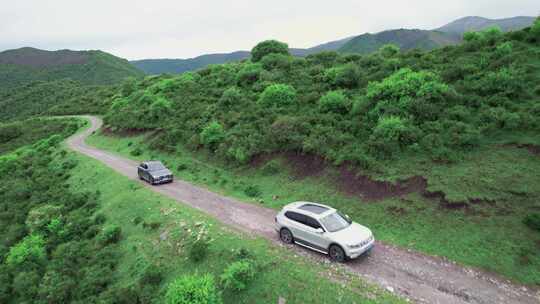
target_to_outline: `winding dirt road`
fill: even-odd
[[[475,269],[460,266],[440,258],[435,258],[378,242],[369,256],[348,262],[342,265],[346,270],[359,275],[369,282],[376,284],[399,295],[418,303],[443,304],[449,303],[508,304],[517,303],[540,304],[540,292],[527,287],[515,285],[508,281]],[[273,229],[275,210],[252,204],[246,203],[211,192],[205,189],[177,179],[174,183],[158,186],[144,185],[154,191],[200,210],[216,218],[226,224],[279,243],[277,235]],[[69,148],[100,161],[111,168],[133,180],[139,180],[136,171],[137,163],[109,152],[103,151],[85,144],[85,138],[101,127],[102,122],[99,118],[91,116],[83,116],[91,122],[90,128],[69,138],[67,144]],[[290,246],[290,249],[319,263],[326,263],[327,259],[323,256],[304,249],[299,246]]]

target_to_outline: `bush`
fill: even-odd
[[[241,291],[245,289],[250,281],[252,280],[255,274],[254,267],[250,262],[246,260],[241,260],[243,261],[238,261],[231,264],[226,268],[224,272],[221,276],[221,282],[225,289],[228,289],[236,291]]]
[[[388,116],[380,118],[373,132],[370,141],[371,146],[375,148],[380,156],[390,157],[400,151],[402,146],[406,143],[405,139],[408,128],[404,119],[394,116]]]
[[[379,50],[379,52],[383,57],[388,58],[394,57],[394,56],[398,54],[400,50],[399,46],[398,46],[394,44],[385,44],[387,45],[383,45]]]
[[[503,57],[512,53],[513,47],[513,46],[512,42],[508,42],[505,42],[497,46],[496,49],[495,54],[499,57]]]
[[[288,85],[282,84],[275,84],[267,87],[259,97],[259,102],[263,105],[267,107],[275,106],[279,107],[289,105],[294,103],[296,99],[296,92],[294,88]]]
[[[43,261],[46,259],[45,242],[44,238],[40,235],[35,234],[31,234],[15,245],[16,246],[11,247],[6,259],[6,265],[18,265],[23,263],[27,261],[38,262],[38,263]]]
[[[139,281],[141,285],[156,285],[156,286],[160,284],[163,278],[163,276],[160,269],[159,268],[155,266],[149,265],[144,270],[141,276]]]
[[[225,133],[222,125],[215,121],[209,124],[201,131],[200,136],[201,143],[206,146],[212,150],[216,149],[218,144],[223,141],[225,137]]]
[[[231,87],[224,91],[219,101],[220,104],[226,107],[230,107],[240,103],[243,97],[242,93],[238,88],[234,87]]]
[[[261,73],[262,72],[262,68],[260,64],[254,64],[246,63],[238,73],[236,77],[236,81],[238,85],[243,87],[247,87],[252,85],[258,81]]]
[[[288,44],[284,43],[274,40],[269,40],[258,43],[252,50],[251,53],[252,59],[251,57],[252,62],[257,62],[267,55],[272,54],[278,54],[289,55]]]
[[[209,252],[210,239],[207,234],[207,229],[203,228],[196,232],[196,235],[191,235],[189,242],[189,250],[188,254],[190,259],[196,262],[199,262],[205,259]]]
[[[143,152],[141,148],[140,147],[136,147],[135,149],[130,152],[130,156],[131,155],[136,157],[142,155]]]
[[[288,55],[274,53],[264,56],[261,61],[262,67],[266,70],[271,71],[275,69],[279,69],[286,70],[290,68],[292,63],[292,57]]]
[[[376,120],[385,115],[395,115],[405,117],[412,116],[419,122],[436,120],[442,112],[444,104],[448,103],[447,96],[450,92],[450,88],[446,84],[442,83],[437,75],[426,71],[415,72],[408,68],[404,68],[384,79],[383,81],[370,83],[367,88],[366,97],[374,107],[368,114],[372,121]]]
[[[530,228],[532,229],[540,232],[540,213],[534,213],[526,216],[523,222],[526,225]]]
[[[538,40],[540,40],[540,17],[538,17],[535,21],[533,25],[531,27],[529,31],[529,32],[531,35],[533,37]]]
[[[348,102],[346,96],[342,92],[338,91],[331,91],[322,96],[319,101],[319,107],[322,112],[331,112],[344,114],[348,112]]]
[[[255,185],[249,185],[251,186],[247,186],[244,191],[245,194],[250,197],[257,197],[261,195],[262,193],[259,187]]]
[[[354,63],[350,63],[339,67],[331,68],[325,71],[324,76],[325,82],[329,83],[332,87],[337,88],[345,88],[352,89],[358,87],[361,78],[360,73],[358,69]]]
[[[119,226],[113,225],[114,226],[105,227],[102,231],[98,236],[98,242],[102,244],[102,245],[106,245],[116,243],[121,239],[121,229]]]
[[[201,276],[193,275],[191,276],[184,276],[173,281],[167,288],[165,296],[165,304],[218,304],[222,302],[220,298],[214,282],[214,278],[210,275]]]

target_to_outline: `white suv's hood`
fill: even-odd
[[[372,235],[371,230],[366,227],[359,224],[353,222],[353,223],[346,228],[336,232],[332,232],[332,238],[336,241],[342,244],[352,245],[357,244],[364,241]]]

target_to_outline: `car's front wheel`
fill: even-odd
[[[337,245],[331,245],[328,252],[330,259],[336,262],[344,262],[346,258],[344,250],[339,246]]]
[[[280,231],[280,239],[285,243],[289,244],[293,243],[293,236],[290,230],[286,228],[282,228]]]

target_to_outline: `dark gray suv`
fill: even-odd
[[[139,178],[148,182],[153,185],[157,184],[168,183],[173,182],[173,176],[172,172],[168,169],[159,161],[147,161],[140,164],[137,169]]]

